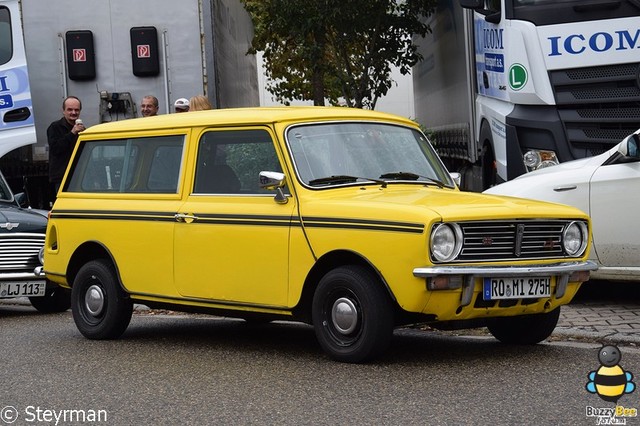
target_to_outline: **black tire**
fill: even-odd
[[[131,319],[133,308],[133,303],[119,285],[114,266],[108,261],[102,259],[88,262],[81,267],[73,283],[71,298],[73,318],[79,331],[86,337],[90,339],[115,339],[122,335],[126,329]]]
[[[377,276],[361,266],[351,265],[337,268],[327,273],[320,281],[313,297],[312,318],[315,331],[319,344],[328,355],[335,360],[342,362],[357,363],[369,361],[378,356],[388,348],[392,337],[394,325],[393,307],[389,296]]]
[[[487,326],[492,335],[497,339],[503,343],[512,344],[520,344],[525,345],[536,344],[544,340],[550,336],[555,328],[558,322],[560,314],[560,306],[554,310],[547,313],[510,317],[492,318],[487,325]]]
[[[480,136],[480,143],[482,147],[481,159],[482,187],[483,191],[497,184],[497,171],[495,162],[495,158],[493,150],[493,144],[491,131],[488,125],[484,124],[481,129]]]
[[[46,286],[46,292],[44,297],[29,297],[30,302],[35,309],[42,313],[52,313],[63,312],[69,309],[71,302],[71,293],[69,289],[63,288],[47,281]]]

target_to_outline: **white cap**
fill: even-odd
[[[174,103],[174,108],[179,109],[188,109],[190,104],[188,99],[184,98],[178,98]]]

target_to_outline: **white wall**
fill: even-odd
[[[392,77],[395,82],[385,97],[379,99],[376,106],[376,110],[395,114],[413,119],[415,118],[415,114],[413,92],[413,82],[411,74],[403,76],[396,68],[392,72]],[[275,101],[270,93],[266,90],[267,78],[264,72],[262,54],[259,52],[256,56],[257,62],[258,82],[259,86],[260,106],[276,106],[281,104]],[[307,102],[295,101],[291,105],[312,105],[312,102]]]

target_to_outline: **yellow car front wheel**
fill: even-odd
[[[502,317],[490,319],[487,326],[492,335],[497,339],[503,343],[512,344],[535,344],[544,340],[550,336],[555,328],[558,322],[560,314],[560,306],[552,311],[545,313],[511,317]]]
[[[366,268],[356,265],[347,265],[329,271],[320,281],[313,297],[312,318],[317,338],[321,346],[328,355],[338,361],[356,363],[368,361],[381,354],[389,346],[394,327],[393,312],[391,301],[378,277]]]

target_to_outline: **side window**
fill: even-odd
[[[182,156],[182,144],[168,145],[158,146],[153,154],[148,181],[148,188],[153,192],[177,192],[177,187],[179,179]]]
[[[13,46],[12,48],[13,38],[11,32],[11,23],[9,11],[6,7],[0,7],[0,65],[7,63],[11,58],[13,54]]]
[[[273,192],[259,188],[259,172],[264,171],[282,171],[271,137],[266,130],[235,130],[211,131],[203,134],[199,142],[195,181],[193,192],[199,194],[271,194]]]
[[[85,142],[74,160],[69,180],[63,191],[72,192],[142,193],[177,193],[184,148],[184,136],[176,136],[123,139]]]

